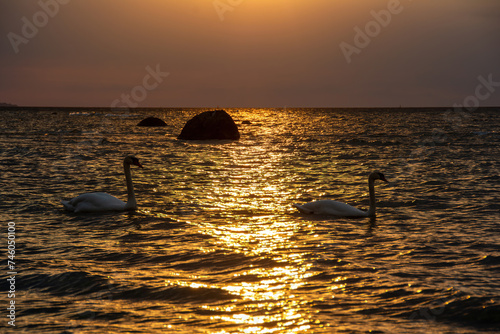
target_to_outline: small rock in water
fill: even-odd
[[[160,127],[168,125],[162,120],[158,118],[154,117],[147,117],[138,123],[137,126],[154,127]]]

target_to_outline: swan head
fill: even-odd
[[[374,180],[381,180],[388,183],[389,181],[385,178],[384,174],[377,171],[370,173],[370,178]]]
[[[143,168],[143,167],[139,161],[136,157],[129,155],[131,156],[126,156],[124,160],[124,164],[133,165],[137,166],[141,168]]]

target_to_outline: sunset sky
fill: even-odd
[[[492,0],[167,0],[0,0],[0,29],[2,36],[0,48],[0,101],[29,106],[110,106],[130,103],[142,107],[344,107],[451,106],[477,94],[480,76],[498,84],[490,86],[491,94],[480,99],[482,106],[500,106],[500,1]]]

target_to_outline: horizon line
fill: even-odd
[[[285,109],[283,110],[290,109],[444,109],[448,108],[456,110],[457,106],[372,106],[368,107],[364,106],[331,106],[327,107],[323,106],[319,107],[307,106],[287,106],[275,107],[265,106],[245,107],[237,106],[239,107],[202,106],[193,107],[191,106],[156,106],[134,107],[127,108],[123,107],[118,108],[107,106],[62,106],[40,105],[39,106],[31,105],[0,104],[0,108],[4,109],[7,108],[62,108],[89,109],[93,108],[100,109],[107,109],[119,111],[128,110],[155,109]],[[500,108],[500,105],[486,105],[476,107],[473,109],[490,108]],[[470,109],[463,106],[459,109]]]

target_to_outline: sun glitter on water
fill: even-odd
[[[283,204],[292,194],[286,185],[291,176],[282,170],[285,160],[293,158],[293,151],[284,149],[273,142],[259,143],[253,145],[233,143],[228,151],[230,164],[219,164],[215,161],[215,171],[208,170],[205,175],[211,184],[205,205],[211,209],[211,218],[190,223],[197,226],[198,232],[210,236],[211,244],[202,250],[205,254],[222,250],[227,255],[239,254],[246,258],[258,258],[261,265],[234,263],[235,271],[231,280],[206,284],[209,273],[204,277],[168,281],[166,284],[186,286],[193,288],[207,288],[224,291],[235,298],[229,303],[206,304],[202,306],[203,311],[210,315],[211,323],[227,323],[231,330],[223,329],[217,333],[230,333],[235,327],[239,332],[250,333],[292,333],[305,332],[309,329],[314,317],[306,306],[310,301],[299,297],[300,289],[307,285],[307,279],[316,274],[311,268],[313,263],[308,259],[308,253],[301,250],[301,241],[295,235],[301,231],[307,229],[307,222],[298,223],[289,221],[281,213],[288,209]],[[286,128],[265,128],[278,134]],[[252,122],[258,122],[254,113]]]

